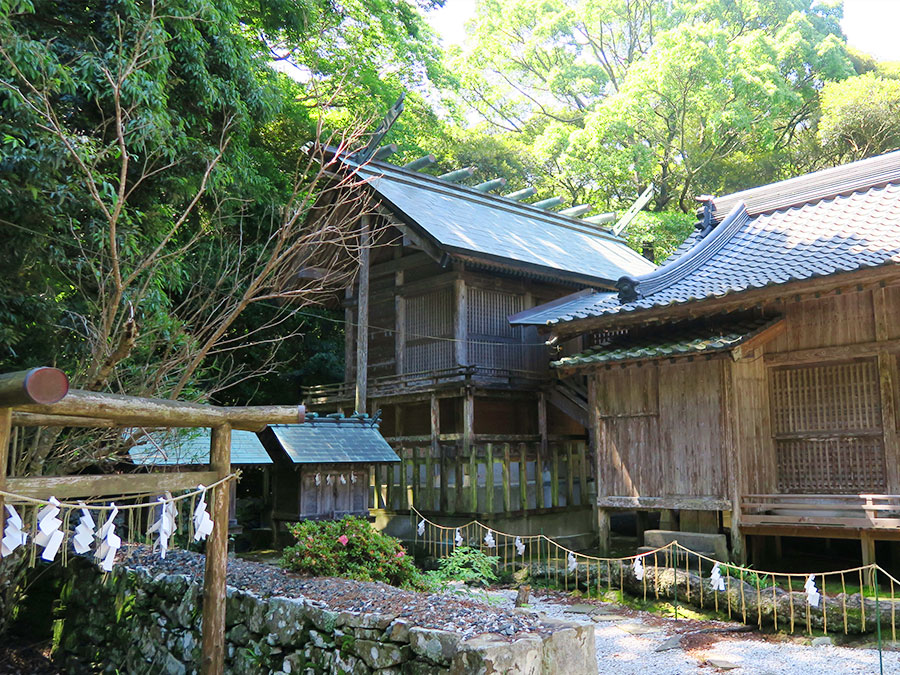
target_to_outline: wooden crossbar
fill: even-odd
[[[67,476],[57,477],[7,478],[5,490],[21,496],[45,500],[52,496],[61,499],[84,499],[114,495],[128,495],[173,492],[196,488],[199,484],[208,485],[219,479],[219,473],[212,471],[194,472]]]

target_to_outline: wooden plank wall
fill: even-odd
[[[537,445],[533,443],[487,443],[474,446],[474,452],[467,455],[457,446],[441,446],[436,450],[430,446],[401,447],[396,449],[402,460],[400,465],[376,468],[374,481],[375,507],[395,511],[407,511],[411,503],[422,512],[431,513],[478,515],[497,513],[520,513],[539,509],[589,505],[592,473],[584,441],[550,442],[549,454],[538,466]]]
[[[630,497],[661,498],[681,496],[727,497],[728,462],[722,451],[724,428],[722,414],[722,383],[726,370],[722,360],[697,359],[692,361],[658,362],[594,372],[600,426],[595,434],[598,450],[598,497]]]

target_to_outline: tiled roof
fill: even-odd
[[[370,162],[358,170],[395,213],[400,221],[417,228],[438,247],[450,254],[473,258],[487,265],[499,263],[538,275],[590,284],[611,284],[621,276],[645,274],[655,269],[655,265],[627,246],[624,240],[575,219],[532,206],[381,162]]]
[[[737,319],[717,324],[695,321],[678,324],[668,324],[644,330],[637,334],[616,335],[607,343],[573,356],[566,357],[553,363],[553,367],[562,368],[591,364],[595,365],[635,360],[643,360],[695,354],[707,354],[732,349],[769,326],[773,321],[766,318]]]
[[[537,307],[516,316],[514,324],[553,324],[606,315],[629,313],[651,308],[685,303],[785,283],[900,262],[900,151],[870,160],[877,163],[876,187],[858,187],[853,193],[824,198],[806,182],[803,194],[814,195],[814,201],[756,215],[749,213],[743,202],[736,202],[726,218],[690,249],[650,274],[619,282],[620,293],[598,292],[549,307]],[[853,164],[855,174],[869,175],[859,167],[863,162]],[[629,285],[635,290],[634,296],[628,296]],[[783,203],[788,198],[782,194],[779,198]],[[845,190],[847,182],[837,186]]]
[[[400,458],[383,438],[375,421],[369,418],[347,417],[316,417],[308,414],[305,424],[273,425],[264,432],[270,441],[295,464],[326,463],[370,463],[399,462]]]
[[[211,433],[209,429],[197,429],[169,430],[149,433],[151,439],[133,446],[128,452],[134,464],[156,466],[208,464]],[[231,435],[231,463],[236,465],[271,464],[271,459],[256,434],[249,431],[232,430]]]

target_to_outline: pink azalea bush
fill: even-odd
[[[415,566],[411,556],[407,555],[399,540],[375,530],[369,522],[362,518],[346,516],[339,520],[327,521],[304,521],[291,526],[290,530],[297,542],[284,550],[281,563],[286,569],[313,576],[336,576],[368,581],[377,581],[408,588],[422,589],[426,587],[424,577]]]

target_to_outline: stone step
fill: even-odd
[[[665,546],[674,541],[691,550],[727,563],[728,559],[727,538],[722,534],[711,534],[665,530],[645,530],[644,535],[644,546],[649,550]]]

